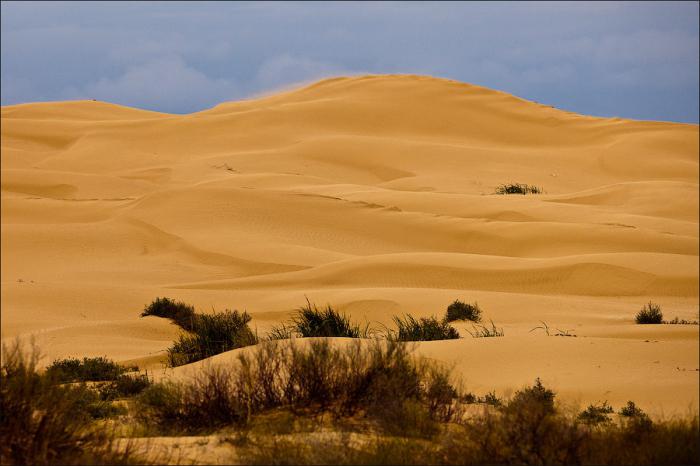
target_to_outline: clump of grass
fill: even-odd
[[[504,330],[496,327],[491,319],[491,327],[489,328],[483,325],[478,324],[473,326],[473,331],[469,332],[472,337],[476,338],[499,337],[504,336]]]
[[[198,361],[223,352],[258,343],[258,338],[248,325],[252,318],[245,312],[225,310],[225,311],[212,314],[196,314],[193,327],[190,331],[179,336],[178,340],[167,350],[168,364],[174,367]]]
[[[339,337],[356,338],[367,337],[370,332],[368,326],[363,329],[357,324],[353,324],[345,314],[341,313],[328,304],[325,309],[320,309],[314,304],[307,299],[306,305],[299,308],[289,325],[284,324],[278,327],[273,327],[269,335],[269,339],[288,339],[292,336],[309,337]]]
[[[523,184],[517,183],[510,183],[501,185],[496,188],[495,193],[504,195],[509,194],[540,194],[544,191],[542,189],[534,185]]]
[[[397,327],[397,332],[390,335],[400,341],[427,341],[453,339],[458,339],[460,336],[457,330],[444,320],[441,321],[434,317],[415,319],[412,315],[407,315],[403,318],[396,316],[393,319]]]
[[[636,314],[635,320],[637,324],[661,324],[663,320],[663,316],[660,305],[657,304],[650,301]]]
[[[604,401],[602,404],[598,405],[590,404],[585,410],[578,414],[577,419],[585,424],[594,426],[601,424],[606,424],[612,422],[612,421],[608,414],[614,413],[613,408]]]
[[[477,323],[481,321],[481,310],[476,302],[473,304],[467,303],[457,300],[456,300],[447,307],[445,319],[448,322],[452,322],[458,320],[465,320],[472,321]]]
[[[141,314],[141,317],[152,316],[164,318],[168,318],[184,330],[190,331],[194,329],[197,318],[194,307],[183,302],[179,301],[175,301],[166,297],[162,298],[158,297],[152,302],[146,306]]]
[[[26,354],[21,345],[17,342],[10,346],[2,345],[2,364],[0,371],[0,464],[131,464],[144,462],[135,457],[131,448],[116,448],[112,437],[94,425],[94,419],[113,415],[122,410],[99,400],[96,392],[83,385],[63,384],[54,372],[37,373],[39,353],[35,346]]]
[[[72,382],[99,381],[104,381],[113,380],[125,373],[131,371],[138,370],[137,366],[126,367],[118,364],[104,357],[96,357],[92,358],[84,357],[82,360],[71,358],[55,360],[46,370],[47,374],[63,383]]]

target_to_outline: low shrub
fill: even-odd
[[[223,352],[257,343],[258,339],[248,325],[252,318],[245,312],[225,310],[225,311],[212,314],[197,314],[194,326],[191,331],[181,335],[167,351],[168,363],[172,367],[178,366],[201,360]]]
[[[141,317],[154,316],[169,319],[182,328],[189,331],[193,330],[197,319],[194,307],[183,302],[172,300],[166,297],[163,298],[157,297],[153,302],[146,306],[141,314]]]
[[[336,310],[329,305],[324,309],[320,309],[310,303],[307,298],[307,304],[298,309],[290,324],[273,328],[269,335],[269,339],[286,339],[292,336],[309,337],[341,337],[354,338],[367,337],[369,332],[368,327],[361,329],[357,324],[352,324],[349,318],[345,315]]]
[[[153,383],[146,373],[133,376],[124,374],[119,376],[115,379],[105,384],[100,385],[97,390],[103,400],[112,400],[120,398],[131,397],[140,393]]]
[[[453,402],[458,394],[449,381],[449,372],[430,363],[417,360],[410,355],[405,345],[394,341],[357,344],[340,347],[333,346],[328,340],[312,340],[304,347],[299,347],[291,340],[285,343],[265,342],[252,352],[240,354],[236,366],[231,368],[208,367],[195,383],[184,385],[156,384],[148,388],[137,398],[139,416],[143,421],[164,429],[177,429],[187,432],[199,432],[220,426],[247,423],[252,416],[273,409],[284,408],[296,413],[316,413],[331,412],[337,417],[361,413],[389,432],[405,431],[413,422],[421,425],[412,431],[412,435],[427,435],[435,430],[436,422],[448,420],[454,415]]]
[[[403,318],[395,316],[393,320],[397,327],[397,332],[389,336],[394,337],[399,341],[427,341],[451,339],[458,339],[460,336],[457,330],[446,321],[440,321],[434,317],[415,319],[412,315],[407,315]]]
[[[501,185],[496,188],[495,193],[504,195],[507,194],[540,194],[544,191],[542,189],[534,185],[523,184],[515,183],[510,183]]]
[[[663,315],[660,306],[650,301],[636,314],[635,320],[637,324],[661,324],[663,320]]]
[[[125,373],[134,370],[138,370],[137,366],[125,367],[114,362],[104,357],[99,357],[91,358],[85,357],[81,360],[72,358],[56,360],[45,370],[50,377],[54,377],[59,381],[63,383],[74,382],[97,381],[104,381],[113,380]]]
[[[113,438],[102,430],[95,428],[93,420],[117,414],[122,410],[100,400],[96,392],[83,384],[75,385],[62,384],[56,372],[37,373],[39,354],[34,346],[27,355],[18,342],[11,346],[2,345],[2,364],[0,371],[0,464],[32,464],[144,464],[142,459],[134,457],[132,449],[126,448],[116,449]]]
[[[481,310],[476,302],[473,304],[466,303],[456,300],[447,307],[445,320],[448,322],[452,322],[458,320],[467,320],[479,323],[481,319]]]

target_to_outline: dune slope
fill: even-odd
[[[562,111],[482,87],[430,77],[400,75],[327,79],[303,88],[258,99],[227,103],[191,115],[169,115],[91,101],[26,104],[2,107],[2,338],[35,335],[48,357],[96,355],[155,364],[178,331],[163,320],[138,317],[140,309],[158,295],[190,301],[204,311],[228,307],[249,310],[260,333],[285,319],[305,299],[338,305],[357,320],[389,325],[394,314],[439,315],[453,299],[478,300],[487,317],[505,328],[505,338],[463,340],[420,345],[418,352],[453,363],[477,388],[507,390],[540,376],[574,400],[624,399],[624,391],[667,412],[698,406],[698,326],[634,326],[634,313],[650,299],[661,304],[668,318],[698,319],[698,125],[597,118]],[[544,195],[494,195],[496,186],[510,181],[542,186]],[[565,340],[530,331],[542,320],[579,335]]]

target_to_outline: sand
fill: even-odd
[[[616,407],[631,398],[650,411],[671,415],[698,408],[698,326],[634,325],[634,315],[649,299],[661,304],[666,318],[698,319],[698,125],[592,117],[567,112],[478,86],[427,76],[381,76],[326,79],[310,86],[262,98],[228,103],[190,115],[170,115],[92,101],[36,103],[2,107],[2,340],[34,335],[49,361],[57,357],[102,355],[155,368],[178,330],[163,319],[138,317],[143,306],[159,295],[194,303],[202,312],[227,308],[249,311],[260,334],[286,319],[305,300],[336,305],[357,321],[389,326],[393,314],[441,315],[452,300],[478,301],[486,316],[506,331],[503,338],[472,339],[461,324],[461,340],[421,343],[416,352],[453,365],[471,391],[506,393],[540,378],[573,404],[607,400]],[[544,195],[494,195],[496,186],[510,181],[542,186]],[[554,337],[534,329],[542,320],[577,337]]]

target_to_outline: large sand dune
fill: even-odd
[[[530,102],[501,92],[457,82],[418,76],[368,76],[330,79],[296,90],[254,100],[227,103],[190,115],[168,115],[91,101],[24,104],[2,107],[2,338],[35,335],[48,357],[100,355],[154,365],[178,331],[164,320],[138,317],[143,305],[160,295],[190,301],[204,311],[226,307],[249,310],[260,333],[283,320],[307,297],[320,304],[334,303],[357,320],[389,325],[394,314],[439,315],[453,299],[478,300],[487,317],[506,329],[503,338],[451,341],[422,343],[419,353],[454,364],[473,391],[506,391],[541,377],[570,400],[624,402],[630,397],[654,410],[671,413],[698,406],[698,326],[635,326],[633,316],[650,299],[661,304],[667,318],[698,319],[698,125],[587,117]],[[496,186],[509,181],[540,185],[546,194],[505,196],[493,194]],[[548,337],[540,331],[528,332],[541,321],[576,334],[578,338]]]

